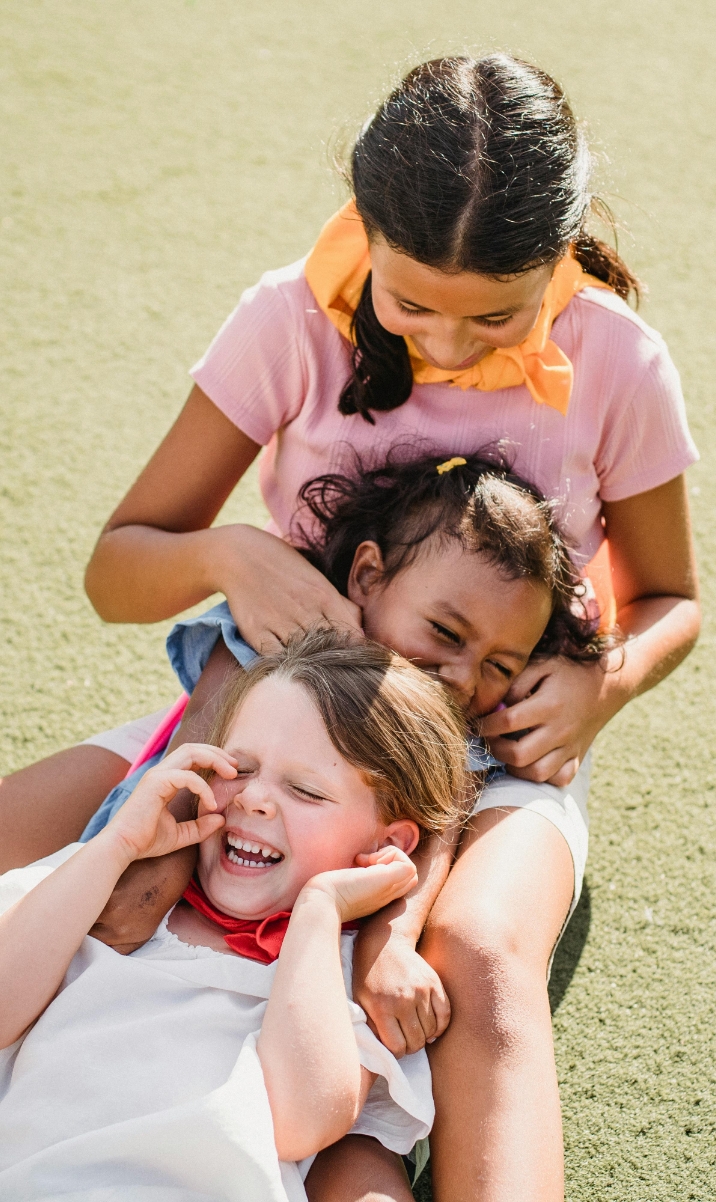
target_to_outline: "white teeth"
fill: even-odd
[[[274,862],[283,859],[282,854],[269,846],[267,846],[241,839],[231,833],[227,833],[227,844],[238,852],[242,851],[251,853],[255,855],[260,854],[266,859]],[[265,864],[257,864],[257,866],[269,866]]]
[[[255,868],[272,867],[276,860],[267,862],[261,861],[251,861],[238,856],[231,847],[227,852],[227,858],[232,862],[239,866],[245,866]]]

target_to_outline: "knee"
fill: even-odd
[[[426,939],[426,957],[439,974],[449,996],[452,1010],[451,1027],[461,1029],[463,1035],[482,1044],[495,1055],[513,1055],[528,1042],[533,1022],[542,1021],[549,1012],[547,990],[547,964],[531,954],[520,932],[501,916],[486,908],[452,920],[450,915],[441,916],[429,926]]]

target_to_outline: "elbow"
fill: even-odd
[[[84,584],[86,594],[93,607],[102,620],[109,622],[116,620],[111,602],[111,589],[107,590],[107,578],[105,548],[104,541],[107,535],[103,532],[95,547],[85,571]]]
[[[352,1128],[360,1111],[360,1103],[357,1095],[346,1096],[332,1100],[330,1109],[326,1108],[321,1115],[309,1116],[299,1109],[283,1116],[274,1115],[274,1137],[279,1161],[299,1161],[316,1154],[344,1137]]]

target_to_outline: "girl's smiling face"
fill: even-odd
[[[446,543],[434,538],[421,545],[413,561],[385,582],[381,552],[375,542],[364,542],[357,548],[348,584],[348,597],[362,608],[365,635],[389,647],[438,678],[450,689],[461,708],[472,718],[491,713],[508,692],[513,679],[524,669],[550,618],[552,603],[548,588],[540,582],[525,579],[507,580],[485,556],[466,550],[457,540]]]
[[[514,347],[524,341],[536,323],[546,288],[552,275],[553,265],[544,265],[500,281],[474,272],[448,273],[421,263],[391,248],[381,237],[371,239],[372,297],[377,320],[392,334],[411,337],[420,355],[432,366],[448,370],[467,369],[495,348]]]
[[[385,825],[378,811],[374,793],[359,770],[342,757],[332,743],[313,699],[301,685],[274,675],[258,683],[246,695],[223,745],[238,761],[238,778],[228,781],[215,778],[211,786],[226,820],[225,827],[200,845],[198,873],[205,894],[224,913],[252,920],[291,910],[302,887],[317,873],[353,866],[356,855],[393,844],[410,853],[419,839],[418,825],[407,819]]]

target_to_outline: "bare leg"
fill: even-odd
[[[413,1196],[401,1158],[383,1147],[377,1140],[366,1136],[350,1135],[320,1152],[310,1170],[305,1183],[309,1202],[413,1202]]]
[[[65,750],[20,770],[0,780],[0,872],[24,865],[49,854],[76,840],[109,791],[124,777],[129,766],[128,761],[105,748],[89,744],[81,744]]]
[[[541,816],[525,810],[492,809],[476,816],[464,838],[459,857],[434,907],[420,950],[443,979],[452,1005],[452,1020],[446,1032],[430,1050],[437,1118],[431,1137],[434,1202],[563,1202],[563,1154],[561,1118],[546,981],[548,960],[570,906],[573,889],[573,865],[567,844],[555,827]]]

